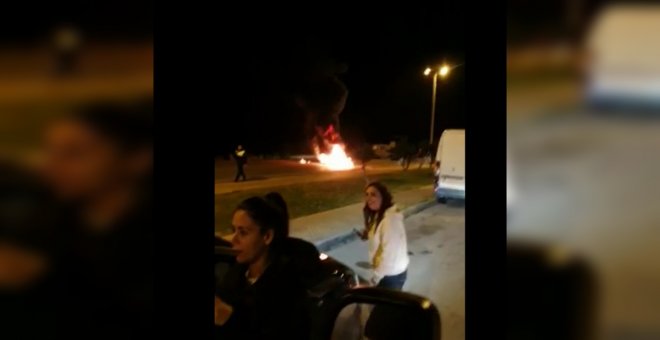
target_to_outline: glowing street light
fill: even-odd
[[[432,104],[431,116],[430,133],[430,138],[429,145],[433,145],[434,135],[434,124],[436,100],[437,86],[437,80],[439,75],[443,79],[447,77],[452,69],[462,65],[463,64],[452,67],[448,66],[447,64],[443,64],[435,73],[432,68],[428,67],[425,70],[423,75],[428,76],[433,72],[433,85]]]
[[[439,73],[439,75],[444,78],[445,77],[449,74],[450,69],[449,66],[445,65],[444,65],[440,68]]]

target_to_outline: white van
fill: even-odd
[[[438,201],[444,203],[448,199],[465,199],[465,130],[461,129],[448,129],[443,132],[439,143],[435,160],[440,162],[439,175],[438,182],[435,188],[435,194]]]
[[[514,204],[516,203],[517,197],[516,186],[513,182],[513,178],[515,178],[512,172],[511,159],[507,156],[507,212],[507,216],[510,217],[513,212]]]
[[[615,4],[606,7],[600,12],[593,24],[586,46],[588,54],[586,100],[591,106],[597,108],[651,108],[657,110],[660,106],[660,40],[657,35],[660,30],[660,4]]]

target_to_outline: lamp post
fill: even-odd
[[[430,136],[429,145],[433,145],[434,137],[435,113],[436,102],[437,92],[437,81],[438,77],[445,78],[447,77],[451,69],[448,65],[444,64],[439,69],[434,71],[432,68],[426,68],[424,75],[428,76],[433,72],[433,83],[432,104],[431,113]]]

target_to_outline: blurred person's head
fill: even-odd
[[[287,238],[287,232],[288,220],[280,207],[265,198],[259,197],[253,197],[247,199],[240,203],[233,214],[232,223],[234,234],[232,240],[232,246],[237,252],[237,262],[243,264],[251,264],[262,261],[266,262],[272,260],[279,255],[281,243]]]
[[[57,245],[56,238],[58,230],[56,229],[58,209],[55,202],[35,175],[29,173],[24,169],[5,163],[0,163],[0,292],[12,292],[29,288],[48,272],[50,255]]]
[[[242,150],[243,148],[243,146],[242,145],[238,145],[237,148],[237,150]]]
[[[46,156],[45,175],[58,197],[68,202],[81,203],[92,201],[117,189],[137,188],[150,179],[152,170],[152,112],[150,103],[144,106],[126,106],[107,104],[90,106],[54,122],[46,132],[45,141]]]
[[[58,26],[54,32],[54,40],[57,48],[64,50],[71,50],[76,48],[80,45],[81,41],[80,33],[73,23],[64,23]]]

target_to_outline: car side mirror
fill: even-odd
[[[511,340],[522,339],[586,339],[594,339],[595,302],[598,294],[598,287],[595,274],[590,264],[584,259],[557,248],[529,244],[510,244],[507,251],[508,301],[508,322],[506,338]]]
[[[364,287],[349,290],[333,308],[324,327],[325,339],[362,339],[366,338],[375,340],[392,339],[431,339],[435,340],[440,339],[440,315],[434,304],[428,299],[415,295],[403,292],[372,287]]]

